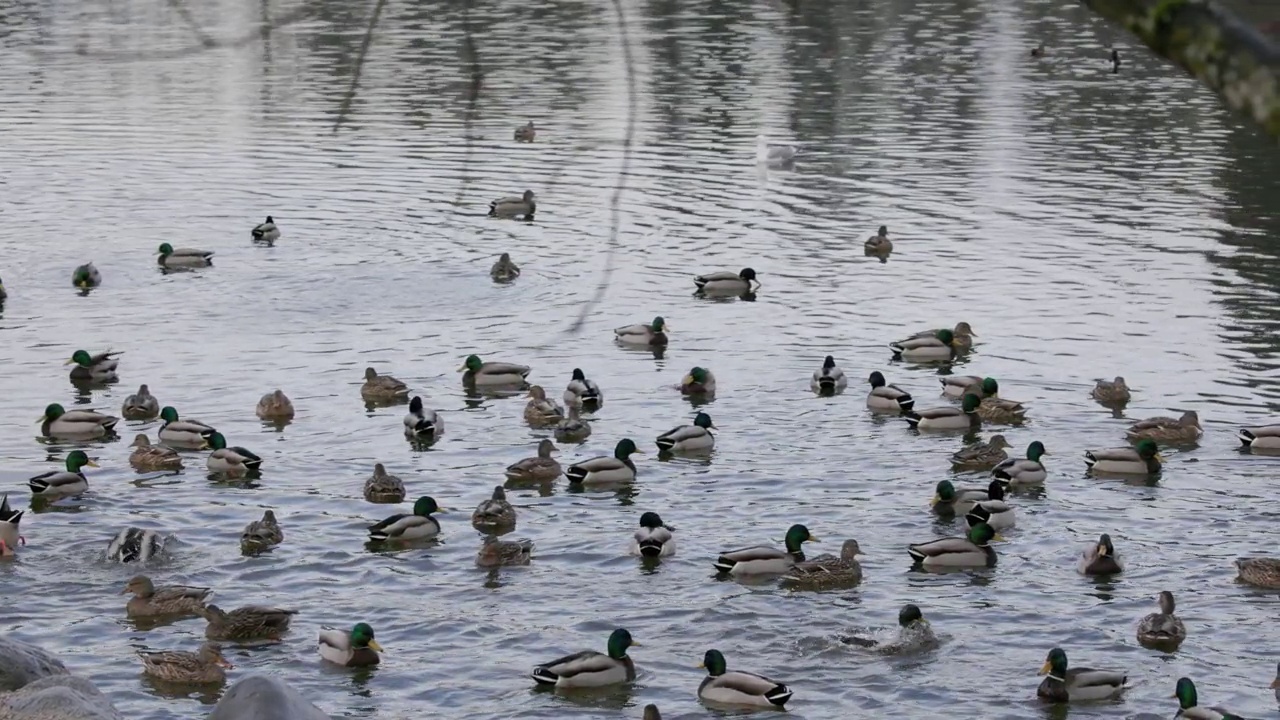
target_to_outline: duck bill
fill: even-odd
[[[86,465],[90,467],[99,468],[100,466],[99,464],[92,460],[87,460]]]
[[[1005,538],[998,533],[996,533],[992,536],[991,540],[995,542],[1004,542]]]
[[[1156,453],[1153,458],[1158,462],[1162,464],[1166,461],[1164,459],[1160,453]]]
[[[1104,556],[1109,555],[1106,546],[1099,544],[1097,547],[1097,554],[1100,556]]]
[[[804,542],[819,542],[820,540],[821,539],[816,536],[812,536],[812,534],[810,537],[803,541]]]
[[[690,375],[685,375],[681,382],[682,385],[690,385],[694,384],[694,378]]]
[[[1048,675],[1052,670],[1052,665],[1048,660],[1043,665],[1037,675]]]
[[[456,371],[459,372],[465,372],[467,369],[465,365],[459,367]]]
[[[696,667],[700,669],[704,669],[706,667],[705,663],[701,662],[699,663],[698,663]]]
[[[939,495],[934,495],[930,502],[930,506],[935,506],[942,501]]]
[[[374,640],[369,640],[368,647],[378,652],[383,652],[384,648],[378,643]]]

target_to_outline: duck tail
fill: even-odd
[[[639,550],[642,556],[647,557],[659,557],[661,554],[663,543],[652,539],[647,539],[639,542]]]
[[[898,398],[898,403],[901,410],[905,413],[910,413],[914,406],[915,400],[910,394],[905,394]]]
[[[558,675],[544,667],[535,667],[531,674],[532,679],[539,684],[548,685],[555,685],[559,678]]]
[[[892,343],[888,345],[888,346],[892,353],[893,353],[894,359],[900,359],[905,349],[896,343]]]
[[[730,572],[736,564],[736,561],[721,555],[713,564],[717,571],[722,573],[726,573]]]
[[[923,417],[909,410],[904,410],[903,418],[904,418],[912,428],[917,428]]]
[[[657,438],[656,443],[657,447],[661,450],[669,451],[675,446],[675,441],[669,438]]]
[[[781,708],[793,696],[793,691],[783,684],[779,684],[763,695],[768,701]]]
[[[46,480],[38,479],[32,479],[28,481],[28,486],[33,494],[40,494],[48,490],[49,484]]]
[[[1085,453],[1085,462],[1087,467],[1092,467],[1097,463],[1097,459],[1090,450]]]
[[[1252,445],[1256,437],[1252,432],[1245,428],[1241,428],[1238,433],[1238,437],[1241,441],[1243,445],[1247,447]]]
[[[570,483],[580,483],[584,481],[588,472],[577,466],[571,466],[565,470],[565,474]]]
[[[910,545],[908,548],[908,552],[914,563],[922,563],[926,556],[922,551],[921,553],[916,545]]]

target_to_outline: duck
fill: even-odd
[[[754,269],[747,267],[736,273],[729,271],[720,271],[694,277],[695,294],[727,295],[744,295],[758,290],[761,284]]]
[[[1280,449],[1280,425],[1270,425],[1242,428],[1238,432],[1238,437],[1244,447],[1252,449],[1267,450],[1273,450]]]
[[[965,488],[957,490],[951,481],[945,479],[938,482],[935,488],[935,494],[930,502],[932,509],[937,513],[944,516],[963,516],[973,509],[974,505],[978,502],[990,499],[990,492],[993,487],[1002,485],[999,481],[993,479],[987,488]]]
[[[862,577],[862,569],[858,561],[861,552],[858,542],[854,539],[846,539],[842,545],[840,556],[825,554],[795,564],[783,578],[783,583],[792,588],[823,589],[853,585],[859,583]]]
[[[536,130],[533,121],[529,121],[526,125],[517,127],[514,132],[514,140],[518,142],[533,142],[536,137]]]
[[[387,473],[385,467],[382,463],[375,463],[372,475],[366,480],[363,490],[364,496],[367,501],[375,503],[398,503],[403,502],[405,495],[405,488],[403,482],[399,477]]]
[[[952,331],[943,329],[928,337],[914,337],[892,343],[889,346],[895,359],[918,363],[937,362],[949,362],[956,356],[958,349]]]
[[[714,395],[716,388],[716,380],[711,371],[700,367],[693,367],[682,380],[680,386],[681,392],[686,395]]]
[[[142,661],[144,673],[160,680],[177,684],[192,685],[221,684],[225,682],[226,677],[224,668],[233,669],[233,665],[222,656],[220,646],[215,643],[205,642],[197,652],[171,651],[149,652],[140,650],[138,654]]]
[[[90,410],[78,410],[66,411],[61,404],[53,403],[47,406],[40,420],[42,435],[46,437],[74,439],[99,438],[114,434],[114,428],[120,418],[103,414]]]
[[[617,443],[613,456],[600,456],[572,464],[566,469],[565,473],[571,485],[585,485],[627,483],[634,481],[637,473],[636,468],[629,456],[636,454],[642,454],[631,439],[623,438]]]
[[[879,412],[890,412],[901,413],[910,412],[914,406],[914,400],[910,394],[895,385],[888,384],[883,374],[878,371],[873,371],[870,375],[868,381],[872,388],[868,395],[866,404],[869,409]]]
[[[15,547],[25,544],[25,540],[19,533],[19,524],[25,511],[12,509],[9,504],[7,493],[0,497],[0,557],[11,556]]]
[[[806,560],[802,547],[802,543],[819,541],[804,524],[794,524],[788,530],[784,538],[785,551],[771,546],[761,545],[721,552],[712,566],[720,573],[734,576],[775,574],[779,575],[789,572],[798,563]]]
[[[361,622],[354,625],[349,632],[326,627],[321,629],[318,635],[318,653],[323,660],[345,667],[363,667],[377,665],[380,661],[379,653],[384,650],[376,640],[373,628],[367,623]]]
[[[160,417],[164,422],[158,432],[158,436],[161,441],[185,447],[203,448],[209,446],[213,434],[217,432],[215,428],[195,420],[181,420],[176,410],[171,406],[166,406],[161,410]]]
[[[972,348],[973,338],[978,336],[973,331],[971,325],[966,321],[960,321],[950,331],[953,337],[953,343],[958,352],[966,352]],[[937,336],[941,329],[932,329],[918,332],[911,336],[911,338],[932,338]]]
[[[1090,396],[1101,404],[1116,404],[1121,405],[1131,401],[1131,392],[1122,376],[1116,376],[1112,382],[1104,379],[1098,379],[1095,386],[1091,391]]]
[[[674,528],[667,526],[657,512],[647,511],[640,516],[639,527],[634,533],[630,549],[632,555],[650,558],[667,557],[675,554],[676,546],[674,535]]]
[[[525,190],[521,197],[510,197],[502,198],[491,201],[488,216],[504,218],[515,217],[521,217],[525,220],[532,220],[536,211],[535,194],[530,190]]]
[[[174,585],[155,586],[147,575],[135,575],[126,585],[120,594],[132,594],[126,605],[126,614],[131,618],[173,616],[191,616],[198,615],[213,592],[210,588]]]
[[[368,528],[370,542],[407,541],[435,538],[441,532],[441,525],[431,514],[444,511],[431,496],[422,496],[415,502],[412,514],[395,514]]]
[[[1049,455],[1042,442],[1037,440],[1028,445],[1025,458],[1010,458],[999,463],[992,471],[993,477],[1003,481],[1009,486],[1014,488],[1035,486],[1042,485],[1047,477],[1047,470],[1040,460],[1044,456]]]
[[[977,395],[971,393],[964,396],[961,408],[951,407],[942,407],[927,409],[919,412],[911,411],[904,412],[905,419],[912,428],[919,430],[977,430],[982,422],[977,410],[981,402]]]
[[[529,564],[534,545],[532,541],[525,539],[509,541],[498,540],[496,536],[487,535],[483,540],[475,561],[477,566],[488,568]]]
[[[702,700],[720,704],[782,709],[793,696],[793,692],[787,685],[758,674],[742,671],[728,671],[726,659],[719,650],[711,649],[706,652],[700,666],[709,672],[698,687],[698,697]]]
[[[210,472],[233,476],[238,476],[258,472],[263,459],[245,448],[238,446],[227,447],[225,438],[220,432],[214,431],[209,437],[208,442],[213,451],[207,458],[206,467]]]
[[[527,482],[546,482],[554,480],[559,477],[562,472],[561,465],[550,455],[558,451],[552,440],[544,439],[539,442],[536,456],[522,459],[508,466],[505,471],[505,475],[508,481],[516,483]]]
[[[568,409],[568,417],[562,419],[556,424],[553,433],[556,440],[563,443],[581,443],[591,436],[592,429],[589,423],[580,416],[579,404],[569,404]]]
[[[295,414],[293,403],[279,388],[266,394],[261,397],[254,411],[259,419],[265,421],[276,421],[291,420]]]
[[[836,394],[842,392],[847,388],[848,382],[844,373],[836,364],[833,356],[829,355],[824,358],[822,367],[814,371],[811,378],[811,390],[816,393]]]
[[[575,368],[572,373],[571,379],[566,388],[563,398],[566,406],[580,405],[588,410],[598,409],[603,404],[603,395],[601,390],[595,382],[587,378],[580,368]]]
[[[1111,73],[1114,74],[1118,74],[1121,62],[1118,50],[1113,48],[1110,54],[1110,58],[1112,66]]]
[[[951,459],[953,466],[958,468],[980,470],[993,469],[1008,459],[1005,449],[1011,446],[1002,434],[995,434],[986,442],[979,442],[966,446],[952,455]]]
[[[985,396],[982,388],[985,378],[971,375],[949,375],[939,379],[942,386],[942,393],[946,398],[961,399],[965,394],[972,393],[978,394],[980,399]]]
[[[1185,411],[1179,418],[1163,417],[1155,417],[1140,421],[1131,425],[1126,434],[1126,438],[1131,441],[1136,441],[1144,438],[1164,443],[1195,442],[1201,436],[1202,432],[1197,411]]]
[[[1182,620],[1174,615],[1175,603],[1173,593],[1166,590],[1160,592],[1157,597],[1160,612],[1148,614],[1142,618],[1137,628],[1137,639],[1140,644],[1158,649],[1168,648],[1173,649],[1186,639],[1187,632]]]
[[[668,452],[672,453],[709,451],[714,447],[715,439],[710,430],[717,429],[709,415],[704,412],[699,412],[695,417],[692,424],[678,426],[658,436],[656,442],[660,452]]]
[[[1117,696],[1127,688],[1127,674],[1119,671],[1099,670],[1088,668],[1068,668],[1067,654],[1060,648],[1053,648],[1049,653],[1044,664],[1038,674],[1047,676],[1037,689],[1037,694],[1041,699],[1054,702],[1083,701],[1091,701],[1107,699]]]
[[[440,437],[444,432],[443,418],[434,410],[425,410],[421,396],[414,396],[410,403],[409,412],[403,419],[404,435],[408,438],[427,438],[432,439]]]
[[[537,684],[559,688],[596,687],[631,682],[636,676],[634,664],[626,651],[633,646],[639,646],[626,629],[618,628],[610,634],[607,644],[607,654],[594,651],[582,651],[536,666],[530,675]]]
[[[131,526],[120,530],[109,543],[107,551],[108,559],[122,563],[137,562],[146,562],[163,554],[168,537],[159,532]]]
[[[1026,406],[1021,402],[999,397],[999,389],[998,382],[993,378],[988,377],[983,379],[983,384],[979,387],[973,387],[970,391],[982,398],[977,411],[980,418],[985,422],[1001,424],[1019,424],[1025,421]]]
[[[1264,557],[1256,557],[1252,558],[1238,558],[1235,562],[1238,573],[1238,580],[1246,584],[1267,589],[1280,589],[1280,559]]]
[[[1113,575],[1123,572],[1124,566],[1122,560],[1116,552],[1109,534],[1103,533],[1095,544],[1083,551],[1077,566],[1078,572],[1085,575]]]
[[[1186,677],[1182,677],[1177,680],[1173,697],[1178,699],[1180,708],[1174,717],[1189,720],[1246,720],[1246,718],[1219,706],[1213,707],[1204,707],[1198,706],[1198,700],[1197,691],[1193,681]]]
[[[965,515],[966,522],[971,527],[980,523],[985,523],[991,526],[997,532],[1013,528],[1016,523],[1016,515],[1013,507],[1006,503],[1004,486],[1000,480],[992,479],[987,492],[988,498],[984,500],[977,500]]]
[[[524,410],[524,418],[531,427],[543,427],[558,424],[565,417],[563,409],[554,401],[547,398],[544,388],[539,385],[532,385],[529,390],[529,400]]]
[[[93,262],[88,263],[76,267],[73,272],[73,286],[84,289],[89,288],[94,288],[100,286],[102,279],[101,274],[95,266]]]
[[[650,347],[664,347],[668,345],[669,339],[666,333],[667,325],[662,316],[655,316],[651,323],[631,325],[614,329],[616,341],[626,345]]]
[[[228,612],[213,604],[208,604],[198,613],[208,621],[204,633],[209,640],[278,640],[287,632],[292,618],[299,611],[265,606],[244,606]]]
[[[87,351],[77,349],[64,365],[75,365],[70,372],[70,379],[74,382],[108,383],[118,381],[117,368],[119,362],[116,358],[123,353],[108,351],[91,356]]]
[[[504,252],[492,266],[490,272],[491,278],[496,282],[510,282],[516,279],[520,274],[520,268],[512,261],[509,253]]]
[[[255,226],[251,231],[251,237],[254,242],[260,242],[272,245],[281,235],[281,234],[272,216],[268,215],[265,221]]]
[[[267,509],[260,520],[251,521],[245,528],[241,537],[241,547],[243,552],[257,552],[279,544],[284,540],[283,532],[272,510]]]
[[[1033,57],[1042,57],[1046,55],[1046,50],[1043,43],[1040,43],[1037,47],[1031,49],[1030,54]]]
[[[473,527],[483,532],[490,532],[497,530],[514,528],[516,524],[516,510],[507,499],[503,486],[495,486],[491,497],[479,504],[473,513],[471,520]]]
[[[1003,539],[987,523],[979,523],[969,528],[967,535],[963,537],[950,537],[908,546],[908,552],[915,565],[926,568],[979,567],[994,567],[997,562],[997,556],[994,549],[989,545],[990,541]]]
[[[153,445],[146,434],[138,434],[131,445],[134,449],[130,455],[129,462],[138,471],[145,472],[183,469],[183,464],[180,454],[172,448],[159,444]]]
[[[888,253],[893,251],[893,245],[888,236],[887,226],[883,225],[879,227],[877,234],[872,236],[865,241],[864,246],[865,250],[874,253]]]
[[[365,381],[361,388],[361,397],[368,402],[396,402],[407,400],[410,391],[407,385],[401,381],[389,375],[379,375],[373,367],[367,367],[365,373]]]
[[[1085,462],[1088,469],[1099,472],[1118,474],[1153,475],[1161,472],[1163,461],[1156,444],[1153,440],[1144,438],[1138,442],[1134,448],[1124,447],[1086,451]]]
[[[159,416],[160,407],[156,398],[150,394],[148,384],[142,384],[137,392],[126,397],[122,405],[122,415],[125,419],[134,420],[145,420]]]
[[[88,490],[88,481],[81,469],[86,466],[97,468],[98,464],[89,458],[85,452],[80,450],[72,450],[65,458],[66,471],[50,471],[30,478],[27,483],[33,495],[49,496],[58,495],[72,495],[82,493]]]
[[[507,385],[524,386],[526,377],[531,369],[527,366],[503,362],[482,362],[478,356],[473,354],[467,357],[464,363],[457,371],[464,373],[463,378],[464,385],[484,386]]]
[[[175,248],[167,242],[161,244],[158,249],[159,254],[157,260],[159,265],[166,268],[187,268],[211,266],[214,252],[190,248]]]

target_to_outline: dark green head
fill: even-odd
[[[655,529],[663,526],[663,522],[661,518],[657,513],[649,511],[642,514],[639,523],[641,527]]]
[[[369,647],[375,650],[381,650],[381,648],[376,642],[373,628],[367,623],[362,622],[354,625],[350,633],[350,639],[353,648],[362,648]]]
[[[1150,439],[1145,438],[1136,444],[1136,449],[1138,453],[1144,460],[1159,459],[1158,454],[1158,447],[1155,441]]]
[[[170,255],[174,252],[173,248],[170,244],[166,242],[161,244],[158,249],[159,254],[162,256],[166,256]]]
[[[878,235],[882,237],[887,236],[887,226],[883,225],[878,228]]]
[[[628,438],[624,438],[616,444],[614,456],[620,460],[626,460],[631,455],[639,452],[638,448],[632,440]]]
[[[81,350],[76,350],[71,357],[71,361],[76,364],[83,367],[89,367],[92,363],[92,357],[87,351]]]
[[[656,316],[653,320],[651,324],[651,329],[655,332],[660,332],[664,331],[665,325],[665,319],[661,316]]]
[[[631,634],[625,629],[618,628],[614,630],[609,637],[607,647],[608,654],[611,658],[618,659],[622,659],[626,657],[628,648],[640,645],[633,641]]]
[[[829,370],[836,367],[836,364],[833,356],[829,355],[824,358],[822,368],[825,370]]]
[[[802,543],[809,542],[816,542],[818,538],[811,536],[809,529],[805,525],[799,524],[794,524],[788,530],[785,536],[785,545],[788,552],[792,553],[796,553],[800,552]]]
[[[473,354],[468,356],[465,360],[463,366],[465,370],[473,372],[479,371],[483,364],[482,359],[478,356]]]
[[[690,370],[689,375],[693,382],[700,384],[703,384],[707,381],[708,375],[707,371],[701,367],[695,367]]]
[[[55,403],[47,405],[42,421],[50,421],[55,420],[65,414],[65,409],[60,404]]]
[[[948,329],[941,329],[936,332],[935,337],[945,344],[950,346],[954,341],[954,335],[952,331]]]
[[[82,266],[76,268],[73,274],[73,283],[79,287],[89,287],[92,283],[92,275],[87,266]]]
[[[982,380],[981,386],[983,393],[988,396],[994,396],[998,394],[999,388],[997,380],[991,377],[987,377]]]
[[[900,611],[898,617],[898,622],[901,627],[906,628],[919,621],[923,622],[924,620],[921,610],[915,604],[906,604]]]
[[[709,415],[703,412],[699,412],[694,419],[694,425],[706,429],[715,428]]]
[[[98,467],[96,463],[89,459],[86,453],[80,450],[75,450],[68,454],[65,461],[67,470],[73,473],[78,473],[83,466]]]
[[[989,524],[982,522],[972,526],[969,530],[967,537],[973,543],[981,547],[986,547],[992,540],[996,538],[996,534]]]
[[[1065,679],[1068,666],[1067,656],[1064,650],[1060,648],[1053,648],[1048,654],[1045,662],[1040,672],[1042,675],[1047,674],[1051,675],[1060,681]]]
[[[1026,453],[1026,457],[1030,460],[1039,462],[1041,457],[1047,454],[1046,449],[1042,442],[1037,440],[1028,445]]]
[[[413,508],[413,514],[419,516],[427,517],[434,513],[443,511],[443,508],[439,507],[434,499],[429,496],[423,496],[416,501]]]
[[[949,502],[954,499],[956,493],[954,486],[949,480],[941,480],[936,484],[935,493],[934,504],[941,502]]]
[[[962,403],[962,407],[965,413],[972,413],[976,411],[982,401],[976,394],[968,393],[963,398]]]
[[[1176,683],[1175,696],[1179,701],[1181,710],[1187,710],[1196,707],[1198,703],[1197,690],[1192,680],[1186,677],[1178,678]]]
[[[171,406],[165,406],[160,413],[160,418],[167,423],[171,422],[175,422],[179,420],[178,412]]]
[[[877,371],[873,371],[869,377],[869,383],[874,388],[882,387],[887,385],[887,381],[881,372]]]
[[[207,439],[208,444],[211,449],[216,450],[226,449],[227,445],[225,438],[221,433],[214,431]]]
[[[700,666],[706,669],[709,675],[714,676],[719,676],[724,674],[727,670],[727,663],[722,653],[714,649],[710,649],[704,655],[704,659]]]
[[[992,479],[987,488],[988,496],[989,500],[1005,500],[1005,488],[1004,483],[999,479]]]
[[[586,378],[584,372],[579,368],[575,368],[572,373],[572,380],[580,381],[585,382]]]

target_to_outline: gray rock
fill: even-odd
[[[226,691],[207,720],[330,720],[330,716],[308,701],[289,685],[276,677],[261,675],[253,675],[240,679]]]
[[[0,695],[0,720],[124,720],[108,699],[89,681],[83,678],[64,674],[50,676],[35,680],[14,692]]]
[[[5,636],[0,636],[0,692],[18,689],[38,679],[54,675],[67,675],[68,671],[60,660],[40,647]]]

